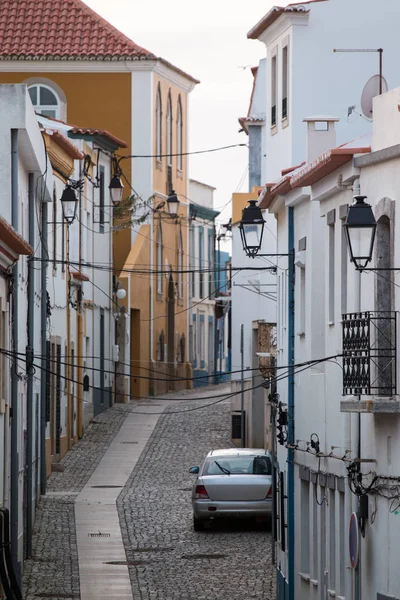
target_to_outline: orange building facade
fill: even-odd
[[[186,386],[190,371],[188,363],[188,290],[187,279],[189,216],[187,193],[188,174],[186,153],[188,147],[187,106],[189,93],[198,82],[189,75],[137,45],[100,17],[80,0],[55,0],[49,13],[47,0],[38,0],[35,10],[35,22],[40,20],[40,35],[32,36],[32,13],[29,1],[21,0],[14,30],[20,34],[10,38],[7,30],[0,32],[0,83],[27,83],[36,111],[56,119],[88,128],[96,127],[109,131],[127,143],[127,148],[118,151],[125,199],[132,198],[132,213],[126,224],[114,220],[114,273],[128,293],[118,307],[124,316],[123,337],[119,339],[121,360],[117,396],[121,401],[129,396],[143,397]],[[180,202],[177,218],[171,218],[168,213],[166,200],[173,187]],[[15,20],[12,3],[5,0],[1,9],[10,12],[9,18]],[[41,96],[33,90],[40,86],[49,90],[50,94]],[[55,29],[64,29],[64,35],[55,37],[52,33]],[[31,40],[29,47],[23,42],[25,38]]]

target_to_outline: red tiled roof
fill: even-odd
[[[72,135],[81,136],[98,136],[104,138],[110,142],[114,145],[119,148],[126,148],[128,147],[127,143],[121,140],[106,130],[102,130],[91,128],[85,128],[75,127],[67,132]]]
[[[71,158],[80,160],[84,158],[84,154],[66,137],[63,134],[56,130],[55,130],[50,134],[54,140],[59,146],[65,150],[65,151]],[[45,132],[47,130],[42,130]]]
[[[302,2],[289,4],[287,7],[277,6],[273,6],[269,12],[248,32],[247,37],[250,39],[256,39],[284,13],[306,13],[310,11],[303,8],[303,7],[313,3],[326,1],[328,0],[310,0]]]
[[[120,32],[80,0],[0,0],[0,60],[56,60],[65,59],[88,60],[122,60],[155,59],[154,55],[136,44]]]

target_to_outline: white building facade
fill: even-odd
[[[398,114],[400,90],[394,90],[374,100],[374,135],[365,135],[348,144],[331,148],[332,134],[324,130],[315,149],[327,144],[324,154],[313,154],[309,136],[307,164],[292,175],[285,195],[266,193],[261,201],[278,217],[278,239],[286,241],[288,230],[285,213],[289,206],[293,211],[295,262],[295,292],[294,345],[295,379],[294,441],[291,459],[287,452],[288,442],[285,431],[282,445],[278,445],[278,461],[281,466],[289,459],[294,461],[295,583],[295,599],[331,597],[373,600],[399,597],[400,583],[392,558],[397,548],[399,533],[395,516],[400,499],[398,485],[400,464],[397,458],[399,405],[396,346],[398,337],[395,323],[398,298],[392,269],[397,264],[395,207],[398,190],[399,137]],[[371,269],[378,267],[379,271],[359,273],[350,261],[344,225],[353,195],[361,192],[373,206],[378,227]],[[356,513],[360,531],[358,542],[358,561],[355,568],[349,549],[349,527],[352,513]],[[278,526],[279,540],[278,564],[282,570],[288,568],[281,548],[285,530]],[[371,371],[368,378],[361,377],[363,369],[353,365],[357,356],[371,356],[363,364]],[[368,326],[370,332],[364,355],[355,345]],[[287,387],[284,383],[278,386],[280,400],[287,401]],[[342,359],[342,353],[350,350],[353,357],[347,361]],[[278,523],[286,519],[285,511],[279,510]],[[278,318],[278,331],[283,329]],[[282,492],[278,487],[278,499]]]
[[[213,209],[213,195],[215,188],[195,180],[189,180],[189,210],[190,218],[189,241],[189,263],[190,267],[189,288],[189,304],[191,308],[189,312],[189,358],[193,371],[193,382],[195,387],[205,385],[213,382],[216,376],[215,371],[217,369],[215,352],[216,344],[215,334],[216,330],[215,301],[215,295],[218,289],[218,278],[215,260],[215,220],[219,213]]]
[[[361,136],[372,132],[372,124],[362,117],[361,96],[366,82],[379,72],[379,49],[383,48],[383,74],[389,89],[400,84],[395,54],[398,5],[388,1],[384,7],[384,24],[378,25],[374,17],[375,3],[356,1],[349,4],[341,0],[321,0],[272,9],[249,33],[247,37],[265,42],[267,53],[266,76],[266,127],[265,146],[262,150],[266,157],[264,189],[260,196],[260,206],[275,214],[277,221],[277,254],[295,254],[293,263],[286,258],[287,273],[281,273],[277,297],[277,353],[278,375],[276,403],[278,435],[283,441],[277,452],[280,469],[276,478],[277,522],[277,597],[292,600],[299,598],[358,598],[358,575],[351,572],[347,550],[350,513],[354,508],[354,500],[347,488],[345,462],[330,457],[322,468],[309,453],[319,444],[324,454],[349,453],[357,442],[354,438],[355,416],[342,421],[339,414],[340,427],[333,429],[333,413],[339,413],[337,398],[330,403],[323,399],[341,393],[341,372],[334,359],[327,361],[327,357],[341,354],[341,325],[337,322],[341,309],[356,310],[350,299],[357,288],[353,277],[344,270],[346,251],[341,227],[349,201],[342,185],[353,185],[355,177],[344,173],[342,178],[331,183],[343,195],[341,209],[321,208],[324,194],[319,198],[320,205],[314,202],[305,175],[314,159],[330,148],[357,138],[362,139],[320,159],[341,165],[341,154],[347,155],[346,165],[359,150],[362,157],[371,141]],[[369,592],[364,586],[362,598],[390,597],[388,580],[387,585]],[[330,291],[335,280],[347,280],[348,301],[338,292],[335,298]],[[305,372],[291,366],[323,358],[324,362],[304,365]],[[374,52],[333,52],[345,50],[369,49]],[[340,254],[335,255],[334,242],[340,245]],[[327,535],[336,527],[338,537]],[[326,372],[335,373],[328,382]]]

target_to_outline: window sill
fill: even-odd
[[[307,583],[311,582],[310,581],[310,574],[306,573],[299,572],[298,574],[303,581]]]
[[[316,579],[311,579],[310,577],[310,582],[311,582],[313,586],[317,587],[318,585],[318,580]]]
[[[284,129],[288,127],[289,126],[289,122],[288,117],[286,117],[282,119],[281,123],[282,129]]]
[[[183,171],[179,169],[177,169],[177,176],[179,179],[183,179]]]
[[[162,170],[162,161],[158,159],[156,159],[156,169],[160,170],[161,172]]]
[[[336,591],[334,590],[327,589],[329,590],[327,590],[328,596],[335,598],[336,598]]]
[[[337,600],[346,600],[344,596],[336,596]]]
[[[161,294],[157,292],[156,296],[156,300],[160,302],[164,301],[163,300],[163,294]]]
[[[179,306],[183,306],[184,304],[183,298],[179,298],[178,300],[178,304]]]
[[[335,325],[335,321],[333,320],[331,320],[327,322],[328,327],[333,327]]]
[[[299,333],[298,331],[296,335],[300,338],[305,338],[305,333],[304,331],[300,331]]]
[[[277,125],[275,124],[276,125],[272,125],[270,130],[271,134],[272,135],[276,135],[278,131]]]

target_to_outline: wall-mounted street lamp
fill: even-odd
[[[120,175],[116,172],[115,172],[110,182],[109,188],[110,194],[110,199],[113,206],[118,206],[122,200],[124,187],[123,183],[122,183]]]
[[[78,199],[74,190],[70,185],[67,185],[62,194],[61,201],[63,216],[68,225],[71,225],[75,220],[78,202]]]
[[[247,256],[254,258],[258,254],[261,247],[265,221],[263,217],[262,212],[258,205],[256,200],[250,200],[248,205],[243,209],[242,216],[239,226],[243,247],[244,250]]]
[[[180,202],[176,193],[173,189],[172,189],[167,199],[167,202],[168,212],[171,218],[176,218],[178,215],[179,206]]]
[[[356,269],[360,271],[364,270],[371,261],[377,225],[371,206],[365,202],[366,196],[358,195],[354,197],[354,202],[349,208],[347,218],[344,224],[351,260],[355,265]]]

